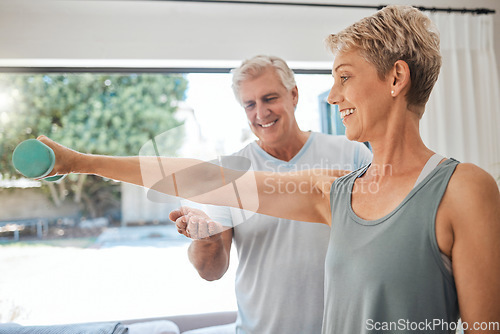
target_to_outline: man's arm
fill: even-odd
[[[473,330],[474,323],[483,323],[496,322],[496,326],[500,326],[500,285],[499,281],[500,273],[500,196],[498,187],[494,179],[487,173],[478,167],[471,164],[459,164],[451,180],[443,201],[445,211],[450,220],[453,232],[452,261],[453,269],[457,290],[462,321],[468,324],[469,329],[466,333],[492,333],[500,333],[500,328],[494,328]]]
[[[203,211],[188,207],[182,207],[172,211],[169,215],[170,220],[175,222],[179,233],[183,234],[193,239],[188,251],[188,256],[190,261],[203,279],[210,281],[220,279],[228,269],[230,260],[230,252],[233,233],[231,228],[223,226],[211,220]]]
[[[118,157],[83,154],[69,149],[41,135],[38,139],[53,149],[56,157],[56,163],[53,171],[49,176],[56,174],[78,173],[93,174],[116,180],[143,186],[155,191],[205,204],[233,207],[272,216],[296,220],[329,224],[331,219],[329,194],[331,185],[336,178],[346,174],[346,171],[330,170],[311,170],[288,173],[279,173],[240,171],[231,169],[194,159],[155,157]]]
[[[223,277],[229,267],[230,259],[230,252],[233,234],[232,229],[222,232],[218,241],[193,240],[188,250],[188,256],[190,261],[197,270],[200,276],[207,281],[217,280]]]

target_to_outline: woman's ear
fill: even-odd
[[[392,79],[391,88],[391,95],[394,97],[398,96],[402,91],[409,89],[411,81],[410,78],[410,70],[408,65],[404,60],[399,60],[394,63],[393,68],[391,72],[391,81]]]

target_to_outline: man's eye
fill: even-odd
[[[349,78],[348,76],[342,76],[340,77],[341,81],[342,84],[346,82]]]
[[[276,97],[269,97],[271,98],[267,98],[266,101],[267,102],[272,102],[276,100],[278,98]]]
[[[250,104],[246,104],[244,107],[245,110],[249,110],[253,109],[253,108],[255,105],[255,103],[248,103]]]

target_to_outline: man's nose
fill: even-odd
[[[264,103],[259,103],[257,106],[257,111],[256,113],[257,119],[262,120],[263,120],[267,117],[268,117],[271,112]]]

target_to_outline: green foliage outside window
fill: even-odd
[[[188,81],[180,74],[100,74],[85,73],[81,74],[0,74],[0,172],[4,179],[21,177],[11,165],[12,152],[19,142],[43,134],[73,149],[88,153],[123,156],[138,154],[141,147],[153,137],[182,124],[174,116],[180,101],[184,100]],[[112,182],[84,175],[69,175],[60,186],[45,182],[43,186],[58,206],[68,197],[72,197],[76,202],[82,201],[85,214],[92,216],[101,215],[109,207],[117,204],[117,186]],[[181,142],[180,138],[171,138],[170,150],[161,153],[174,156]]]

